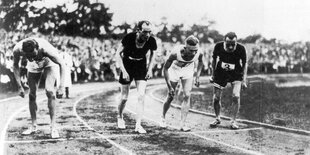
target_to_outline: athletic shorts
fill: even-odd
[[[186,79],[193,78],[194,72],[194,63],[191,64],[185,67],[180,67],[173,64],[171,66],[168,70],[168,74],[169,74],[170,81],[174,82],[178,82],[181,79]]]
[[[221,89],[225,87],[226,87],[227,83],[231,83],[237,81],[242,81],[243,79],[243,75],[240,73],[233,71],[226,71],[222,69],[217,69],[216,71],[215,69],[214,76],[214,86]]]
[[[45,67],[47,67],[58,66],[58,65],[51,61],[49,58],[45,57],[43,60],[37,61],[31,61],[33,62],[28,61],[27,65],[26,69],[27,67],[28,72],[35,73],[39,73],[43,71]]]
[[[124,84],[129,84],[134,80],[145,80],[146,82],[146,77],[145,79],[147,72],[146,59],[138,60],[132,60],[125,58],[124,57],[123,62],[124,66],[128,74],[129,74],[130,80],[128,81],[124,79],[123,78],[123,73],[121,72],[120,74],[119,83]]]

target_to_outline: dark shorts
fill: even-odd
[[[214,76],[214,84],[215,86],[219,85],[221,87],[226,87],[227,83],[230,83],[236,81],[241,81],[243,80],[243,76],[242,73],[234,71],[226,71],[221,69],[217,69],[216,71],[215,69]]]
[[[124,66],[126,70],[130,77],[130,79],[131,80],[127,81],[124,79],[123,78],[123,73],[121,72],[120,74],[119,83],[124,84],[129,84],[134,80],[145,80],[146,82],[146,77],[145,79],[147,72],[146,63],[146,59],[138,60],[134,60],[126,59],[124,58],[123,60]]]

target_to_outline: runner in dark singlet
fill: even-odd
[[[137,26],[138,28],[136,32],[130,33],[125,36],[122,40],[121,45],[118,49],[116,53],[116,57],[119,63],[121,71],[119,81],[121,85],[121,100],[118,107],[119,113],[117,121],[120,129],[126,128],[125,123],[123,119],[123,110],[125,106],[128,96],[130,84],[134,79],[139,95],[138,100],[136,122],[136,126],[135,131],[139,133],[146,133],[146,132],[141,125],[141,120],[143,115],[144,107],[144,99],[147,79],[152,78],[153,54],[157,47],[155,38],[151,36],[151,23],[147,21],[140,21]],[[149,63],[147,65],[147,55],[150,51]]]
[[[231,122],[231,129],[237,129],[239,128],[236,122],[236,118],[239,111],[240,105],[240,93],[242,85],[246,87],[247,69],[247,60],[246,51],[245,47],[237,42],[237,37],[234,32],[230,32],[225,35],[223,42],[220,42],[215,45],[213,53],[213,63],[212,61],[213,72],[212,76],[210,80],[214,85],[214,91],[213,102],[216,116],[216,120],[210,124],[211,127],[215,127],[221,123],[220,116],[222,89],[228,84],[226,83],[231,83],[233,88],[232,96],[233,108],[233,114]]]

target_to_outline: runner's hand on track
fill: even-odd
[[[125,71],[123,72],[122,73],[122,78],[127,81],[131,80],[130,79],[129,74]]]
[[[25,97],[25,93],[23,88],[21,86],[18,91],[19,91],[19,97],[20,95],[23,99]]]
[[[174,97],[175,93],[175,90],[173,88],[169,88],[169,90],[168,94],[172,97]]]
[[[148,71],[146,75],[145,79],[151,79],[153,76],[152,71]]]
[[[214,83],[214,77],[212,75],[209,79],[210,83]]]
[[[245,81],[242,81],[242,88],[244,89],[248,88],[246,79]]]
[[[63,97],[63,90],[65,90],[61,87],[59,87],[56,92],[56,98],[60,99],[61,98]]]
[[[195,83],[194,83],[197,88],[198,86],[199,88],[200,84],[199,78],[196,78],[195,81]]]

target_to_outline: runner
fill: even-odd
[[[185,126],[186,119],[190,106],[190,99],[193,82],[194,75],[195,63],[198,59],[198,64],[196,76],[195,80],[195,84],[198,88],[199,84],[199,77],[203,66],[202,59],[202,53],[198,50],[199,40],[192,35],[185,39],[185,45],[178,46],[174,51],[172,51],[170,55],[166,61],[164,67],[164,75],[168,88],[168,94],[163,106],[163,113],[162,118],[161,127],[166,127],[166,122],[165,117],[168,110],[175,95],[175,90],[177,85],[180,79],[183,89],[184,97],[182,103],[181,115],[180,130],[183,131],[190,131],[191,129]]]
[[[122,40],[121,45],[118,49],[116,55],[117,60],[120,66],[121,72],[119,79],[121,85],[121,100],[118,107],[119,113],[117,121],[118,123],[118,128],[122,129],[126,128],[124,119],[123,118],[123,112],[128,97],[130,85],[134,79],[139,95],[138,100],[136,120],[136,124],[135,131],[139,133],[146,133],[145,129],[141,125],[141,120],[143,115],[144,107],[144,99],[147,79],[152,78],[153,54],[157,47],[155,38],[151,36],[151,23],[147,21],[139,21],[137,28],[137,32],[133,32],[126,35]],[[150,51],[149,64],[147,64],[147,55]]]
[[[43,71],[46,75],[45,84],[45,89],[48,100],[48,105],[51,122],[51,138],[59,138],[59,134],[56,128],[55,111],[55,98],[54,87],[56,80],[59,75],[59,69],[58,64],[60,67],[60,85],[56,93],[56,98],[61,98],[63,94],[65,65],[62,58],[59,57],[58,50],[54,47],[47,41],[43,39],[37,38],[29,38],[22,40],[16,44],[13,50],[14,58],[14,65],[13,69],[19,91],[19,96],[24,97],[25,95],[24,90],[21,84],[20,72],[19,63],[21,56],[26,57],[28,61],[27,67],[28,71],[28,82],[30,91],[29,94],[29,108],[32,121],[32,125],[27,130],[22,133],[24,135],[34,134],[37,130],[37,117],[36,113],[37,111],[36,94],[38,87]]]
[[[225,35],[223,42],[220,42],[215,45],[213,53],[213,59],[212,64],[213,72],[211,77],[210,82],[214,83],[214,90],[213,101],[216,118],[216,120],[210,124],[210,127],[217,127],[217,125],[221,123],[220,116],[222,90],[226,87],[227,83],[231,83],[233,88],[232,95],[232,106],[233,115],[231,121],[231,129],[238,129],[239,127],[236,122],[236,118],[238,114],[240,106],[240,96],[241,86],[247,87],[246,83],[247,73],[247,60],[246,51],[245,47],[237,42],[237,36],[234,32],[230,32]]]

